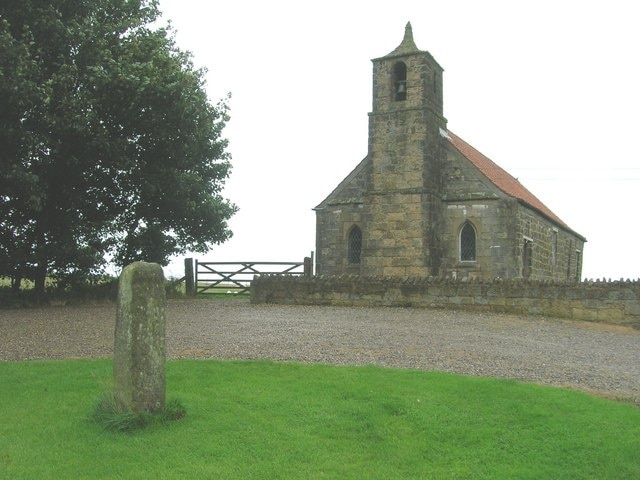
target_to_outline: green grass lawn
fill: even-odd
[[[492,379],[474,378],[436,373],[368,367],[342,367],[263,362],[175,361],[167,365],[168,398],[178,398],[188,411],[186,419],[131,433],[109,433],[87,420],[101,394],[110,389],[111,363],[107,361],[0,362],[0,479],[398,479],[640,479],[640,409],[577,392]]]

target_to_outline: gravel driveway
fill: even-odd
[[[487,314],[423,309],[252,305],[244,300],[199,300],[173,300],[169,302],[167,324],[167,350],[170,358],[264,359],[360,365],[371,364],[517,379],[536,383],[576,388],[632,402],[640,407],[640,331],[627,327],[535,317],[501,314]],[[0,360],[15,360],[108,357],[112,355],[116,305],[108,305],[19,310],[0,310]]]

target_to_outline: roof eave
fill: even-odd
[[[559,223],[558,221],[551,217],[543,211],[530,204],[524,200],[507,194],[509,197],[514,199],[524,206],[534,211],[552,223],[557,227],[562,229],[570,233],[578,238],[584,242],[587,242],[587,240],[584,236],[580,234],[563,223]]]

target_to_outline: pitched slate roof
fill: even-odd
[[[586,239],[574,231],[515,178],[483,154],[467,143],[451,131],[447,131],[448,136],[448,140],[453,147],[471,163],[498,188],[506,194],[517,199],[548,218],[559,226],[574,233],[581,238],[586,241]]]

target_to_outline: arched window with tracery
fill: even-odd
[[[349,264],[360,264],[361,260],[362,244],[362,231],[358,226],[354,225],[349,231],[348,240],[348,260]]]
[[[393,72],[394,101],[402,101],[406,100],[407,96],[407,69],[406,64],[402,62],[399,62],[394,65]]]
[[[470,221],[465,222],[460,230],[459,239],[459,257],[462,262],[476,262],[476,230]]]

